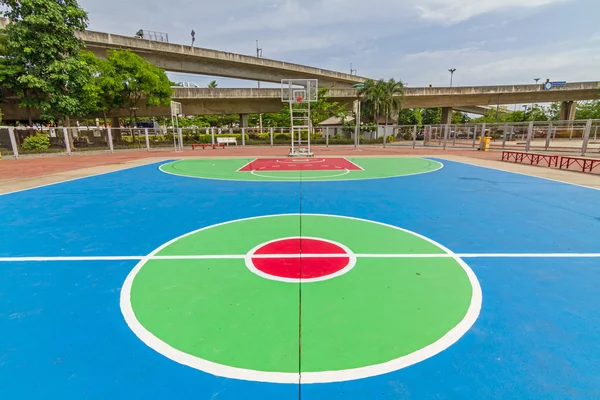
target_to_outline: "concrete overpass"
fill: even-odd
[[[80,38],[86,42],[88,50],[100,57],[105,58],[109,49],[129,49],[154,64],[168,71],[214,76],[226,77],[278,83],[287,78],[307,78],[318,79],[320,84],[326,86],[349,87],[355,83],[364,82],[367,78],[360,77],[348,74],[297,64],[215,50],[148,40],[132,37],[92,31],[86,31],[79,34]],[[0,30],[8,23],[8,19],[0,18]]]
[[[600,82],[577,82],[545,91],[540,85],[516,85],[442,88],[405,88],[404,108],[443,108],[443,122],[449,123],[453,110],[475,113],[483,113],[499,104],[524,104],[562,101],[562,120],[574,119],[576,101],[598,99],[600,92]],[[182,103],[186,115],[267,113],[280,111],[282,107],[279,89],[260,89],[248,88],[238,89],[176,88],[173,99]],[[349,107],[358,92],[354,89],[332,88],[329,92],[330,98]],[[2,105],[5,120],[27,120],[26,111],[11,101]],[[165,107],[146,109],[144,104],[139,104],[138,116],[162,116],[169,115],[170,111]],[[125,117],[129,115],[129,110],[114,110],[112,116]]]

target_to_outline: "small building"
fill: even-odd
[[[318,124],[321,129],[322,135],[332,137],[336,136],[339,134],[344,134],[343,129],[342,122],[342,118],[334,116],[325,120]],[[354,122],[355,118],[352,116],[344,116],[344,123],[348,124]],[[345,136],[350,136],[350,134],[346,132]]]

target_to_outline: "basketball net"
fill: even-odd
[[[296,96],[296,101],[297,103],[301,103],[303,102],[303,98],[302,96],[298,96],[297,98]]]

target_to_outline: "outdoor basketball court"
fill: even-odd
[[[172,160],[0,196],[0,398],[181,399],[585,399],[600,398],[600,245],[600,194],[597,190],[439,159],[413,158],[321,157],[310,158],[197,158]]]

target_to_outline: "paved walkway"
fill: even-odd
[[[282,157],[287,156],[288,147],[243,147],[239,146],[224,149],[186,150],[182,152],[166,151],[142,151],[93,154],[76,154],[72,156],[48,156],[25,158],[18,160],[0,160],[0,193],[8,193],[14,191],[118,170],[161,161],[192,157]],[[392,157],[403,156],[434,157],[534,176],[600,189],[600,176],[596,174],[588,174],[499,161],[501,152],[483,152],[461,149],[411,148],[371,146],[363,146],[358,152],[351,146],[315,146],[314,151],[320,156],[326,157],[337,156],[367,156]]]

